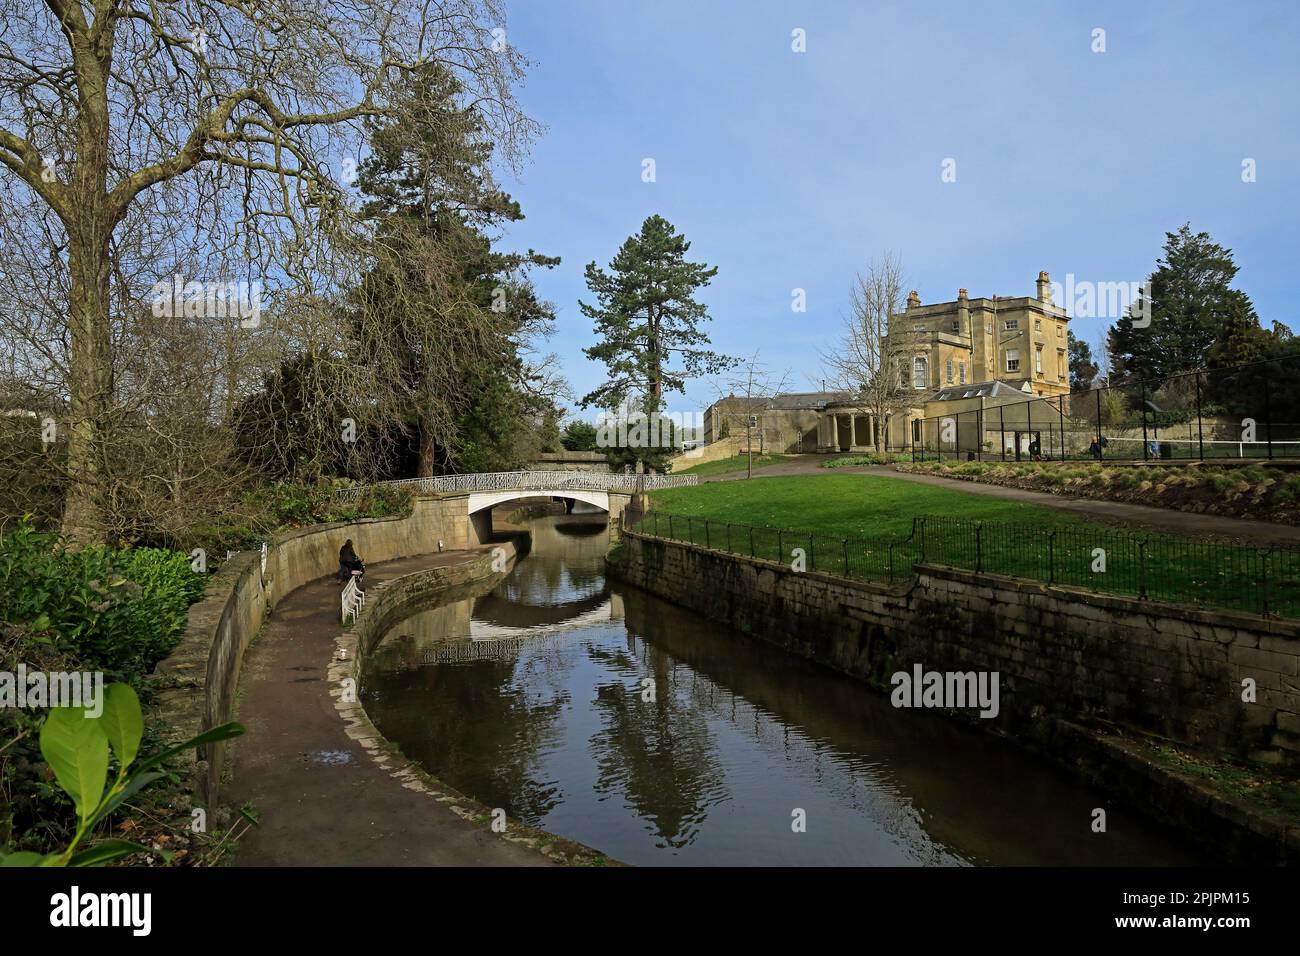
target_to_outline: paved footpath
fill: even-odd
[[[241,839],[233,861],[240,866],[521,866],[552,865],[542,853],[507,841],[466,820],[425,793],[406,788],[344,732],[345,725],[329,692],[328,671],[339,630],[339,589],[332,577],[309,583],[282,599],[245,656],[236,718],[246,726],[247,734],[233,742],[230,764],[234,774],[223,792],[223,802],[237,807],[251,802],[262,824]],[[429,555],[367,566],[366,589],[415,570],[467,561],[473,552],[460,551]]]
[[[755,469],[754,478],[812,474],[870,474],[1040,506],[1074,512],[1095,520],[1160,532],[1196,536],[1205,535],[1262,545],[1300,545],[1300,527],[1247,519],[1191,513],[1170,509],[1094,499],[1077,498],[930,475],[899,472],[888,466],[849,466],[832,470],[820,468],[818,462],[826,460],[824,456],[806,456],[797,460]],[[705,481],[745,479],[742,473],[708,477]]]

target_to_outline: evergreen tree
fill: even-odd
[[[1100,369],[1093,359],[1090,346],[1086,341],[1077,338],[1073,332],[1068,332],[1069,383],[1071,391],[1085,391],[1091,389]]]
[[[597,429],[591,423],[581,420],[573,420],[566,425],[561,436],[561,441],[565,449],[572,451],[592,451],[596,450]]]
[[[542,437],[555,431],[553,404],[523,354],[534,337],[547,334],[554,317],[552,307],[538,299],[526,274],[531,267],[554,267],[560,259],[535,253],[507,253],[494,248],[494,231],[523,217],[519,204],[496,186],[489,171],[493,149],[476,108],[460,105],[461,87],[447,71],[434,66],[414,74],[397,117],[369,127],[372,154],[360,167],[357,186],[367,198],[362,211],[373,224],[372,264],[361,285],[353,317],[360,361],[380,364],[386,373],[375,378],[393,382],[419,441],[417,475],[426,476],[456,464],[495,470],[520,464],[539,450]]]
[[[685,260],[691,244],[660,216],[654,214],[645,220],[638,234],[626,240],[610,264],[608,273],[593,262],[586,267],[586,283],[597,298],[597,305],[579,304],[584,315],[594,320],[599,343],[583,351],[588,357],[605,363],[610,373],[607,382],[581,399],[583,407],[615,408],[633,397],[641,397],[646,413],[662,411],[666,392],[683,392],[686,378],[715,373],[733,364],[733,360],[704,348],[710,341],[700,325],[710,319],[705,306],[695,300],[695,294],[715,277],[718,269]],[[674,358],[680,361],[680,367],[673,367]]]
[[[1208,353],[1206,363],[1208,370],[1203,377],[1204,398],[1211,408],[1233,415],[1261,415],[1263,377],[1271,374],[1269,368],[1262,366],[1244,367],[1269,359],[1276,345],[1275,337],[1262,329],[1248,298],[1242,293],[1234,291],[1220,336]]]
[[[1107,340],[1113,367],[1123,378],[1157,380],[1206,365],[1211,350],[1230,323],[1232,310],[1244,302],[1247,315],[1259,326],[1246,295],[1229,287],[1238,271],[1231,251],[1212,241],[1207,232],[1192,234],[1187,223],[1175,233],[1167,233],[1163,257],[1148,282],[1147,293],[1150,299],[1149,327],[1134,326],[1132,313],[1121,318],[1111,330]]]

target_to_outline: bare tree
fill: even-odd
[[[136,312],[142,293],[121,280],[115,241],[133,209],[157,190],[177,186],[183,218],[144,223],[157,233],[192,234],[231,257],[252,280],[320,296],[342,272],[327,261],[333,236],[346,229],[348,166],[364,118],[386,115],[394,82],[419,64],[439,62],[456,75],[476,108],[487,118],[504,159],[515,161],[536,129],[512,98],[526,62],[506,41],[500,0],[350,0],[322,5],[281,0],[190,0],[186,5],[143,0],[0,0],[0,221],[21,215],[29,237],[42,238],[66,287],[36,290],[67,303],[55,311],[45,351],[66,350],[68,488],[63,517],[63,531],[73,543],[103,537],[108,434],[117,389],[113,323]],[[58,366],[54,354],[37,357],[48,367]]]
[[[746,440],[747,479],[752,478],[754,430],[759,429],[760,456],[766,440],[763,413],[771,407],[774,398],[785,390],[790,372],[775,373],[759,360],[759,352],[755,351],[749,358],[739,362],[717,390],[720,400],[734,399],[740,409],[731,408],[724,411],[724,417],[728,424],[733,422],[744,428]],[[723,397],[722,388],[728,392]]]
[[[873,413],[878,424],[876,431],[876,451],[885,451],[890,417],[908,407],[913,395],[908,378],[908,365],[914,336],[903,327],[892,327],[891,317],[905,310],[906,280],[897,254],[887,251],[879,259],[869,263],[866,272],[857,275],[851,288],[851,314],[845,318],[841,335],[831,350],[821,352],[822,361],[834,387],[859,398]]]

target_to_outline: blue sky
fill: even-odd
[[[1275,318],[1299,330],[1300,168],[1300,4],[1183,2],[862,2],[518,0],[509,4],[508,39],[536,62],[520,95],[525,109],[547,127],[519,176],[504,178],[528,219],[512,228],[506,244],[562,256],[562,266],[536,276],[539,292],[557,306],[557,333],[551,341],[578,396],[603,381],[603,368],[580,353],[592,340],[591,324],[578,310],[586,262],[605,264],[648,214],[661,213],[693,242],[691,256],[720,268],[700,297],[710,308],[714,347],[789,372],[792,391],[819,387],[818,348],[831,345],[843,319],[853,274],[885,249],[896,251],[923,302],[952,300],[961,286],[972,296],[1031,296],[1038,272],[1106,282],[1141,280],[1153,269],[1166,233],[1187,221],[1235,252],[1240,287],[1252,297],[1266,327]],[[700,410],[717,396],[714,384],[698,380],[669,402],[670,410]],[[1080,318],[1071,328],[1095,342],[1106,322]],[[791,311],[791,289],[806,289],[807,313]],[[956,182],[941,182],[941,162],[956,159]],[[656,161],[657,182],[642,182],[642,159]],[[1242,160],[1257,163],[1257,182],[1242,183]],[[793,29],[806,31],[807,52],[791,51]],[[1093,29],[1105,29],[1106,52],[1093,53]]]

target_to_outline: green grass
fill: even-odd
[[[821,474],[714,483],[653,493],[653,509],[660,517],[644,529],[652,533],[789,563],[793,547],[806,550],[807,569],[879,580],[900,580],[916,561],[999,574],[1122,595],[1259,612],[1266,608],[1287,617],[1300,617],[1300,550],[1278,550],[1267,557],[1257,548],[1115,527],[1071,512],[875,475]],[[1103,553],[1104,571],[1097,566],[1098,549]],[[925,516],[923,529],[913,520]]]
[[[747,471],[747,455],[738,455],[680,469],[675,469],[671,474],[678,475],[697,475],[706,477]],[[754,455],[752,468],[757,469],[761,467],[781,463],[792,460],[794,456],[782,455]]]
[[[1051,529],[1097,524],[1072,513],[877,475],[820,474],[764,478],[745,482],[712,483],[653,493],[653,507],[676,514],[706,516],[729,522],[798,529],[842,537],[905,537],[911,530],[913,515],[944,515],[996,521],[1026,522]]]

